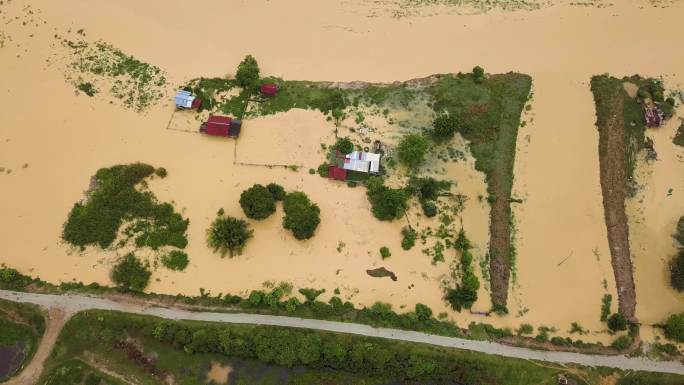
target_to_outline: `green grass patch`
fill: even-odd
[[[30,361],[34,354],[39,340],[44,332],[45,326],[45,320],[42,312],[37,306],[17,303],[3,300],[0,300],[0,382],[14,376],[19,373],[26,363]]]
[[[42,384],[49,385],[125,385],[126,383],[101,372],[80,360],[76,359],[72,359],[66,361],[55,367],[48,373],[44,374]]]
[[[183,249],[187,244],[186,232],[189,222],[176,212],[170,203],[159,203],[153,193],[146,189],[146,179],[152,176],[156,170],[151,166],[140,163],[99,169],[94,178],[94,187],[89,191],[85,200],[74,205],[63,228],[62,238],[69,243],[82,249],[92,244],[104,248],[110,247],[114,242],[122,224],[126,224],[123,232],[125,240],[132,239],[137,247],[149,247],[156,250],[163,246],[171,246]]]

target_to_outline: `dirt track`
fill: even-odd
[[[625,124],[622,113],[624,100],[621,94],[624,90],[620,87],[613,90],[616,94],[608,96],[603,96],[607,99],[596,103],[612,103],[604,109],[613,112],[605,121],[599,119],[597,123],[599,134],[600,180],[603,199],[604,213],[612,264],[617,288],[619,304],[619,312],[633,322],[638,322],[635,315],[636,307],[636,294],[630,250],[628,222],[625,207],[625,200],[627,196],[626,158],[627,154]]]

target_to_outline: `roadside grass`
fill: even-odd
[[[150,317],[103,311],[88,311],[77,314],[68,322],[60,336],[53,354],[46,363],[46,373],[50,373],[65,362],[81,356],[87,351],[105,360],[113,371],[133,376],[143,384],[154,384],[160,380],[150,373],[170,373],[179,384],[204,384],[212,361],[224,362],[230,358],[257,361],[279,371],[286,381],[264,383],[293,384],[319,384],[321,377],[344,378],[350,383],[384,384],[393,383],[449,383],[476,384],[487,383],[505,385],[556,384],[556,374],[563,372],[573,378],[569,372],[580,373],[582,378],[598,379],[612,370],[584,368],[570,365],[563,368],[529,361],[494,356],[473,352],[342,334],[288,328],[193,322],[173,322]],[[122,340],[133,341],[133,345],[142,347],[143,356],[157,356],[153,369],[132,361],[126,353],[115,345]]]
[[[53,368],[48,373],[47,370],[43,376],[43,385],[125,385],[126,383],[108,375],[103,373],[82,361],[78,359],[70,359]]]
[[[37,306],[33,305],[23,304],[0,300],[0,382],[14,376],[20,372],[28,361],[29,362],[35,353],[38,343],[45,329],[45,321],[41,312]]]

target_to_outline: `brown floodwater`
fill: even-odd
[[[170,177],[150,183],[159,199],[173,201],[191,221],[189,232],[190,267],[183,273],[156,270],[150,291],[195,294],[202,288],[214,293],[245,293],[269,280],[327,289],[327,297],[337,288],[356,304],[368,305],[380,299],[398,308],[422,302],[464,325],[473,319],[516,328],[521,322],[557,327],[564,336],[573,320],[596,333],[605,328],[599,321],[601,296],[615,292],[601,204],[594,106],[588,83],[591,76],[599,73],[663,75],[669,87],[681,86],[683,53],[669,39],[681,33],[679,16],[684,13],[684,2],[665,8],[650,7],[646,1],[627,0],[608,8],[553,6],[538,11],[492,12],[482,15],[450,14],[396,18],[382,12],[370,13],[365,1],[218,1],[205,1],[199,13],[197,4],[183,1],[85,1],[15,0],[1,8],[3,17],[21,16],[19,21],[1,24],[0,31],[9,36],[0,52],[0,168],[0,261],[48,281],[77,280],[107,283],[110,264],[125,251],[73,250],[60,242],[61,227],[72,205],[82,197],[91,175],[101,166],[140,161],[167,168]],[[229,75],[246,53],[257,56],[264,74],[293,79],[348,81],[394,81],[447,72],[467,71],[480,64],[490,73],[518,71],[532,75],[535,94],[520,131],[515,169],[514,195],[525,201],[514,205],[517,253],[516,278],[511,288],[511,315],[491,318],[450,311],[441,300],[440,280],[449,275],[450,253],[446,263],[434,265],[417,247],[406,253],[399,247],[402,222],[384,223],[372,218],[363,189],[355,189],[308,174],[308,167],[317,167],[321,144],[329,137],[330,123],[317,111],[294,111],[245,123],[245,136],[235,153],[234,142],[166,129],[172,110],[169,100],[141,115],[122,108],[102,97],[75,96],[73,87],[64,81],[64,52],[53,36],[58,34],[75,38],[82,27],[89,39],[102,39],[136,57],[165,69],[174,85],[194,77]],[[639,211],[642,224],[632,224],[639,316],[644,322],[658,322],[671,312],[684,310],[683,297],[667,287],[666,262],[675,249],[669,236],[678,217],[684,212],[680,173],[682,151],[669,143],[675,127],[670,125],[653,134],[661,160],[651,166]],[[251,184],[273,182],[306,192],[321,208],[321,225],[312,241],[298,242],[280,226],[282,211],[254,225],[254,236],[241,257],[222,259],[205,246],[205,229],[220,207],[230,215],[241,215],[238,194]],[[472,170],[472,161],[448,164],[446,175],[458,181],[458,191],[470,197],[462,219],[481,256],[487,248],[488,207],[475,198],[486,191],[482,175]],[[249,163],[264,160],[304,165],[300,170],[233,165],[234,159]],[[383,266],[397,274],[398,281],[369,277],[364,270]],[[488,295],[483,284],[476,310],[488,310]],[[34,22],[23,25],[26,4],[32,5]],[[382,262],[377,249],[389,246],[393,256]],[[258,127],[272,135],[251,137],[250,127]],[[609,341],[607,334],[594,334],[581,339]],[[657,31],[657,37],[643,31]]]

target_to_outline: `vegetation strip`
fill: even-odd
[[[12,301],[26,302],[48,307],[59,306],[70,312],[74,312],[92,309],[110,310],[177,320],[181,319],[188,320],[281,326],[301,328],[360,335],[462,349],[507,357],[528,359],[566,364],[573,363],[582,365],[610,367],[631,370],[680,374],[684,374],[684,366],[679,362],[655,362],[640,358],[631,358],[623,356],[606,356],[559,352],[538,351],[482,341],[475,341],[458,338],[438,336],[417,332],[393,329],[377,328],[356,324],[289,317],[259,315],[255,314],[193,312],[170,308],[151,307],[129,303],[121,303],[101,298],[76,295],[65,296],[16,292],[0,290],[0,298]]]

